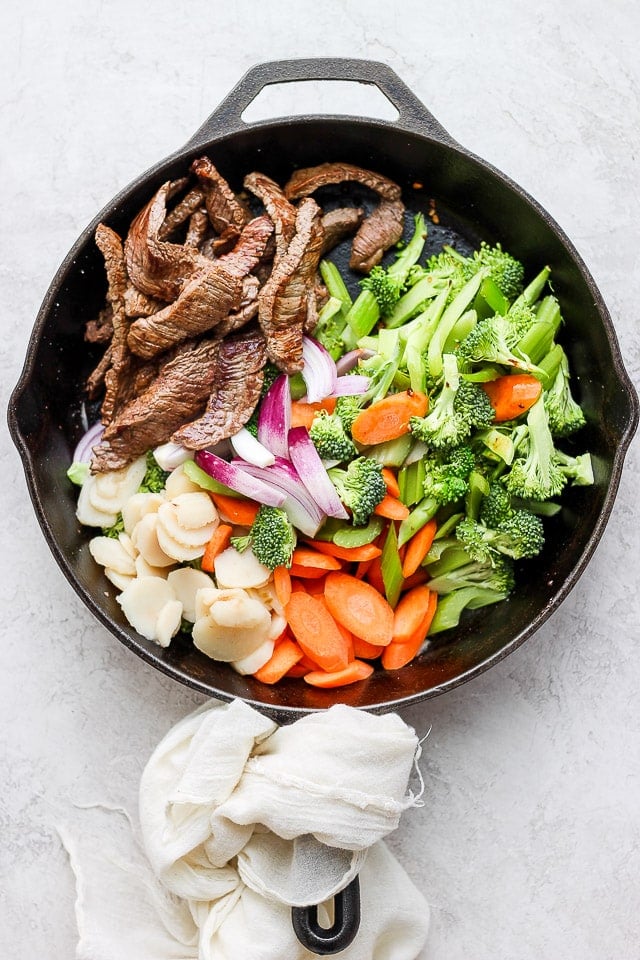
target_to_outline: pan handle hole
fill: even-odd
[[[398,111],[382,92],[374,85],[354,81],[323,80],[319,81],[298,81],[281,84],[276,83],[265,87],[246,108],[241,115],[242,120],[247,124],[285,116],[297,116],[307,114],[331,114],[361,116],[393,122],[399,119]]]

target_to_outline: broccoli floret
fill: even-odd
[[[514,327],[506,316],[497,315],[479,321],[473,329],[461,343],[458,350],[461,361],[474,363],[489,362],[511,367],[529,370],[536,369],[534,364],[523,354],[519,356],[514,353],[512,347],[520,339]]]
[[[554,457],[554,462],[566,478],[571,481],[571,485],[585,486],[594,484],[594,480],[592,460],[589,453],[582,454],[574,457],[556,449]]]
[[[361,411],[363,406],[362,395],[354,395],[352,396],[342,396],[337,398],[334,415],[339,418],[343,426],[345,433],[350,434],[353,423]]]
[[[479,562],[495,562],[496,551],[514,559],[522,559],[536,556],[544,546],[544,531],[541,519],[525,510],[514,510],[509,518],[503,522],[498,529],[488,527],[483,523],[466,517],[456,526],[456,536],[473,559]]]
[[[120,534],[124,532],[124,525],[122,513],[118,513],[115,523],[110,527],[106,528],[102,528],[102,535],[109,538],[118,539]]]
[[[502,249],[500,243],[492,246],[483,241],[479,250],[475,251],[467,269],[469,277],[483,267],[489,269],[489,275],[500,289],[506,299],[512,301],[522,292],[524,277],[524,265]]]
[[[461,446],[454,450],[444,462],[425,460],[425,477],[423,487],[424,495],[437,500],[442,505],[462,499],[468,491],[468,478],[475,465],[475,458],[470,446]]]
[[[335,414],[330,414],[325,411],[321,411],[315,416],[309,432],[310,437],[321,459],[340,461],[349,460],[357,455],[356,447],[346,432],[341,418]]]
[[[169,472],[162,470],[151,451],[148,451],[146,455],[146,471],[138,492],[160,492],[164,489]]]
[[[361,281],[362,288],[369,291],[374,295],[382,315],[389,313],[397,302],[406,284],[411,271],[422,253],[427,234],[425,221],[422,214],[418,214],[414,219],[414,232],[412,238],[401,250],[395,261],[386,269],[380,266],[374,266],[367,277]]]
[[[514,304],[507,312],[506,317],[510,325],[513,332],[513,337],[509,337],[510,342],[514,341],[517,343],[532,327],[537,320],[537,316],[532,307],[523,301]]]
[[[399,298],[403,282],[389,273],[386,269],[380,266],[374,266],[367,277],[361,281],[362,288],[370,291],[374,296],[383,315],[391,310]]]
[[[262,505],[259,510],[247,536],[231,538],[231,543],[240,553],[251,547],[256,558],[267,567],[272,570],[280,566],[291,567],[292,556],[296,543],[296,536],[295,531],[289,520],[285,511],[279,508]]]
[[[512,494],[524,499],[541,500],[548,500],[560,494],[566,483],[567,479],[555,460],[556,452],[548,421],[543,399],[539,398],[529,411],[527,418],[527,437],[519,449],[526,446],[526,454],[515,459],[505,481],[507,490]]]
[[[342,502],[352,513],[352,521],[354,526],[365,526],[377,505],[382,501],[386,494],[386,487],[382,474],[382,465],[367,457],[360,457],[351,461],[346,470],[339,468],[333,468],[328,471],[330,477]]]
[[[410,421],[410,428],[413,435],[433,449],[444,450],[460,445],[468,438],[473,428],[488,425],[494,417],[494,411],[484,391],[475,384],[460,379],[456,358],[453,354],[444,354],[443,361],[444,383],[428,415],[424,418],[412,417]]]
[[[429,582],[429,589],[439,594],[447,594],[459,588],[474,586],[509,594],[515,586],[515,578],[511,559],[503,555],[494,556],[491,561],[479,561],[468,558],[462,565],[458,560],[452,568],[432,578]],[[445,569],[447,565],[447,554],[454,551],[447,550],[438,565]]]
[[[567,436],[584,426],[586,422],[585,416],[581,408],[572,395],[569,382],[569,368],[568,359],[563,350],[558,371],[550,388],[544,394],[544,402],[552,435],[559,437]]]
[[[480,519],[482,523],[491,528],[499,527],[503,523],[509,519],[513,511],[511,503],[511,497],[502,484],[497,482],[490,483],[489,494],[483,499],[480,510]]]

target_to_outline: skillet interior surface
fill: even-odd
[[[226,699],[240,697],[283,720],[339,701],[380,711],[444,692],[495,664],[531,635],[564,599],[592,555],[612,507],[625,452],[637,422],[636,398],[622,365],[613,328],[603,301],[575,250],[550,217],[507,178],[451,142],[441,142],[385,123],[352,118],[322,117],[263,123],[191,146],[149,171],[123,192],[88,226],[58,271],[40,311],[21,380],[13,394],[8,417],[13,436],[22,455],[32,500],[48,543],[69,582],[101,622],[131,650],[163,672],[201,692]],[[75,518],[76,489],[65,478],[73,448],[87,426],[82,384],[99,356],[83,342],[83,324],[103,306],[106,285],[102,259],[93,241],[94,228],[102,220],[124,236],[132,218],[163,181],[185,174],[192,159],[206,153],[237,191],[246,173],[257,168],[284,184],[294,167],[341,159],[387,174],[402,186],[409,230],[412,213],[428,211],[433,197],[441,223],[429,223],[428,251],[439,249],[443,242],[453,242],[464,252],[481,240],[497,241],[525,263],[527,279],[548,263],[566,323],[560,337],[572,364],[576,396],[585,409],[588,424],[575,441],[575,452],[592,451],[596,485],[569,489],[562,498],[562,514],[546,524],[547,542],[542,554],[519,569],[517,588],[509,600],[466,616],[458,629],[442,635],[415,661],[396,673],[376,672],[369,681],[333,692],[313,689],[296,679],[269,688],[201,655],[188,641],[177,637],[166,651],[139,636],[128,626],[115,599],[115,591],[88,553],[89,531],[81,529]],[[351,184],[329,190],[325,197],[332,202],[371,202],[368,193]],[[349,246],[348,240],[330,256],[345,272]]]

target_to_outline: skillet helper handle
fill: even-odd
[[[380,121],[390,126],[402,128],[428,137],[448,145],[455,145],[454,140],[409,88],[390,67],[381,62],[349,58],[308,58],[264,62],[251,68],[186,144],[187,148],[200,146],[216,135],[236,133],[248,127],[242,119],[242,114],[264,88],[276,84],[309,80],[331,80],[352,81],[374,85],[397,109],[399,116],[396,122]]]
[[[329,928],[323,928],[318,921],[318,906],[292,908],[292,922],[297,938],[306,949],[318,955],[331,955],[344,951],[353,941],[360,925],[360,897],[359,878],[356,876],[347,887],[337,893],[334,898],[334,924]]]

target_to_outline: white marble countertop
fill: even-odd
[[[4,14],[0,96],[3,186],[0,274],[3,336],[0,385],[3,408],[18,376],[36,310],[61,259],[94,213],[138,173],[182,144],[250,65],[266,59],[320,55],[365,56],[389,63],[459,141],[506,172],[533,194],[563,226],[587,262],[611,310],[628,370],[640,382],[638,223],[640,219],[639,14],[631,0],[518,3],[465,0],[438,8],[411,0],[401,4],[303,0],[286,15],[282,4],[245,1],[147,4],[121,0],[62,0],[49,6],[25,0]],[[408,814],[390,844],[432,905],[432,929],[422,960],[600,960],[637,957],[640,949],[640,762],[638,749],[640,509],[640,445],[631,446],[615,509],[594,559],[568,599],[536,636],[490,672],[448,695],[402,713],[421,733],[433,726],[425,748],[426,804]],[[134,805],[141,766],[166,729],[202,699],[160,675],[132,655],[94,621],[64,580],[46,546],[30,505],[19,459],[4,428],[1,439],[3,504],[0,754],[2,760],[0,916],[1,956],[67,959],[74,953],[74,884],[55,826],[73,801],[100,798]],[[334,109],[333,95],[315,88],[279,93],[265,110]],[[358,110],[364,91],[358,87],[345,112]]]

